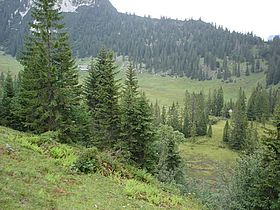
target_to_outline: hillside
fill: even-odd
[[[45,135],[44,137],[36,136],[18,132],[4,127],[0,127],[0,197],[1,209],[67,209],[71,206],[72,209],[129,209],[187,209],[198,210],[203,209],[202,205],[193,198],[181,197],[174,192],[165,192],[160,185],[143,183],[132,179],[122,179],[116,175],[112,175],[108,177],[103,176],[99,173],[86,175],[76,173],[70,170],[69,165],[83,149],[59,144],[50,140],[51,136]],[[41,140],[41,143],[45,141],[50,142],[38,146]],[[56,154],[64,154],[59,158]],[[47,146],[50,150],[45,150]],[[141,191],[141,187],[146,189]],[[169,198],[170,201],[166,202]]]
[[[225,74],[224,81],[231,75],[245,74],[245,67],[234,71],[227,68],[229,64],[238,66],[246,61],[253,72],[264,71],[262,68],[254,69],[256,64],[262,61],[262,56],[261,51],[267,48],[267,44],[260,38],[252,34],[242,34],[199,20],[174,20],[164,17],[160,19],[155,19],[148,17],[141,17],[134,15],[119,13],[117,11],[108,0],[80,1],[63,0],[59,2],[66,26],[69,33],[73,51],[75,56],[80,57],[96,56],[99,49],[102,47],[113,49],[118,55],[128,55],[139,68],[144,67],[151,72],[159,72],[167,74],[185,76],[195,79],[203,80],[220,77],[219,74]],[[12,55],[17,55],[22,47],[24,36],[29,31],[28,24],[31,14],[31,4],[30,0],[17,1],[18,0],[4,0],[0,5],[0,43],[5,51]]]

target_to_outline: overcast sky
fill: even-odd
[[[214,23],[225,26],[231,30],[242,32],[249,32],[253,31],[253,33],[265,39],[270,35],[280,34],[280,0],[110,0],[112,4],[116,7],[119,12],[127,12],[134,13],[141,16],[148,15],[155,17],[165,16],[173,18],[184,19],[192,18],[197,19],[201,17],[203,21]]]

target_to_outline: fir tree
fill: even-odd
[[[250,75],[249,65],[250,64],[246,63],[246,70],[245,75],[248,76]]]
[[[154,106],[153,107],[154,121],[156,126],[158,126],[161,122],[161,112],[157,99],[156,102]]]
[[[238,77],[242,76],[241,75],[240,62],[238,62],[236,76]]]
[[[171,126],[163,125],[159,125],[161,126],[157,129],[156,136],[157,141],[155,142],[157,154],[157,165],[155,169],[155,172],[156,176],[160,181],[165,182],[180,182],[182,178],[182,173],[181,168],[182,170],[181,162],[182,162],[178,149],[177,142],[181,142],[184,138],[181,133],[174,131],[172,127]]]
[[[210,123],[209,125],[207,133],[207,136],[210,138],[212,138],[212,125]]]
[[[215,104],[215,116],[221,116],[223,107],[224,105],[224,96],[222,87],[220,87],[217,92]]]
[[[15,94],[14,91],[13,80],[11,75],[9,71],[8,73],[3,84],[3,97],[1,103],[1,113],[0,120],[2,125],[6,126],[10,126],[13,124],[14,116],[12,112],[12,101]]]
[[[130,153],[131,160],[135,162],[139,166],[150,170],[154,167],[153,160],[153,154],[152,145],[154,140],[153,119],[151,109],[146,98],[144,94],[139,95],[137,80],[135,72],[131,63],[127,69],[125,85],[122,96],[121,105],[121,121],[122,129],[121,136],[122,142],[121,147],[125,150]]]
[[[223,142],[228,143],[230,140],[230,129],[228,120],[227,120],[223,130]]]
[[[181,126],[179,118],[179,106],[177,102],[175,105],[174,101],[171,107],[169,107],[168,116],[168,120],[167,124],[174,128],[174,130],[180,131],[181,130]]]
[[[167,118],[166,107],[164,106],[162,107],[161,118],[161,124],[165,125],[167,122]]]
[[[190,94],[186,90],[185,96],[183,116],[183,121],[182,132],[185,136],[186,138],[189,137],[190,137],[191,133],[191,101]]]
[[[102,149],[107,148],[111,148],[116,142],[119,137],[120,129],[120,114],[118,102],[119,91],[119,87],[115,78],[115,71],[116,67],[112,52],[108,52],[102,48],[97,59],[96,64],[92,63],[89,71],[89,75],[86,80],[84,91],[91,114],[92,118],[92,130],[94,134],[95,138],[95,146]]]
[[[80,87],[78,81],[78,75],[69,45],[68,40],[68,35],[63,30],[64,26],[61,22],[62,17],[55,5],[56,0],[35,0],[32,12],[31,34],[27,38],[24,51],[21,59],[21,63],[24,67],[22,74],[21,85],[19,94],[17,115],[22,119],[24,124],[27,129],[39,133],[50,131],[59,131],[61,135],[61,141],[69,141],[73,139],[75,134],[75,121],[73,118],[73,109],[80,103]]]
[[[205,111],[205,107],[204,96],[202,92],[198,93],[200,94],[193,94],[194,100],[196,105],[195,106],[195,114],[196,130],[197,130],[196,132],[198,136],[203,136],[207,134],[207,117]]]
[[[0,87],[2,87],[3,88],[5,80],[5,76],[3,72],[1,72],[0,79]]]
[[[245,101],[244,96],[242,90],[240,90],[240,92],[239,97],[233,110],[232,119],[232,128],[230,142],[229,141],[231,148],[239,150],[242,149],[244,149],[247,144],[247,129],[248,123],[246,113]]]

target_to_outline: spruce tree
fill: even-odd
[[[179,106],[177,102],[176,104],[173,102],[171,107],[169,107],[168,116],[168,120],[167,124],[174,128],[174,130],[180,131],[181,130],[181,126],[179,116]]]
[[[154,106],[153,105],[154,118],[154,122],[157,127],[161,122],[161,112],[157,99],[156,102]]]
[[[230,129],[228,120],[227,120],[223,130],[223,142],[228,143],[230,140]]]
[[[127,70],[125,83],[121,101],[121,135],[122,143],[120,147],[130,153],[130,159],[135,162],[138,166],[152,170],[153,166],[153,152],[152,145],[154,140],[153,119],[151,109],[146,98],[144,94],[139,94],[138,87],[138,83],[135,72],[131,63]]]
[[[84,93],[91,113],[92,119],[92,130],[95,138],[94,145],[102,149],[107,148],[111,148],[115,144],[119,137],[120,131],[120,114],[118,101],[119,91],[118,81],[115,78],[115,73],[116,67],[112,52],[107,51],[102,48],[97,58],[97,62],[95,64],[92,62],[89,72],[89,76],[87,77],[84,89]]]
[[[179,132],[174,131],[172,127],[170,126],[164,125],[160,125],[158,129],[157,128],[156,137],[157,141],[155,143],[156,146],[157,162],[155,170],[155,174],[158,179],[162,182],[180,182],[182,178],[182,166],[181,162],[182,162],[178,149],[177,143],[183,140],[184,139],[183,135]]]
[[[207,136],[210,138],[212,138],[212,125],[210,123],[209,125],[207,133]]]
[[[191,133],[191,99],[190,94],[186,90],[185,96],[183,116],[183,119],[182,132],[185,136],[186,138],[189,137],[190,137]]]
[[[215,116],[221,116],[223,107],[224,105],[224,96],[222,87],[220,87],[217,92],[215,109]]]
[[[239,150],[244,149],[247,144],[247,131],[248,123],[246,113],[245,97],[244,92],[240,89],[239,97],[233,110],[232,119],[232,128],[230,141],[229,143],[231,148]]]
[[[246,70],[245,75],[248,76],[250,75],[249,65],[250,64],[246,63]]]
[[[57,0],[35,0],[32,12],[32,23],[30,23],[30,34],[27,38],[24,51],[21,59],[21,63],[24,67],[22,74],[21,84],[18,102],[19,104],[17,112],[27,129],[39,133],[50,131],[58,131],[61,135],[61,141],[69,141],[74,138],[75,132],[75,121],[73,118],[73,110],[79,103],[81,90],[78,81],[78,74],[68,41],[68,35],[64,30],[64,26],[61,22],[62,17],[55,5]]]
[[[165,125],[167,122],[167,118],[166,107],[164,106],[162,107],[161,118],[161,124]]]
[[[194,100],[196,105],[195,106],[195,113],[196,131],[197,135],[202,136],[207,134],[207,117],[205,111],[205,107],[204,96],[202,92],[198,93],[200,94],[193,94]]]
[[[2,125],[6,126],[10,126],[13,124],[14,116],[12,110],[12,101],[15,94],[14,91],[13,80],[11,75],[9,71],[8,73],[3,84],[3,97],[1,103],[1,112],[0,121]]]
[[[2,87],[3,88],[5,80],[5,76],[3,72],[1,72],[0,79],[0,87]]]

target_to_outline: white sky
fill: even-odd
[[[112,4],[116,7],[119,12],[127,12],[142,16],[147,15],[154,17],[166,16],[171,18],[186,19],[192,18],[197,19],[201,17],[203,21],[214,23],[226,27],[231,30],[242,32],[249,32],[253,31],[253,33],[265,39],[267,39],[269,35],[275,35],[280,34],[280,0],[110,0]]]

